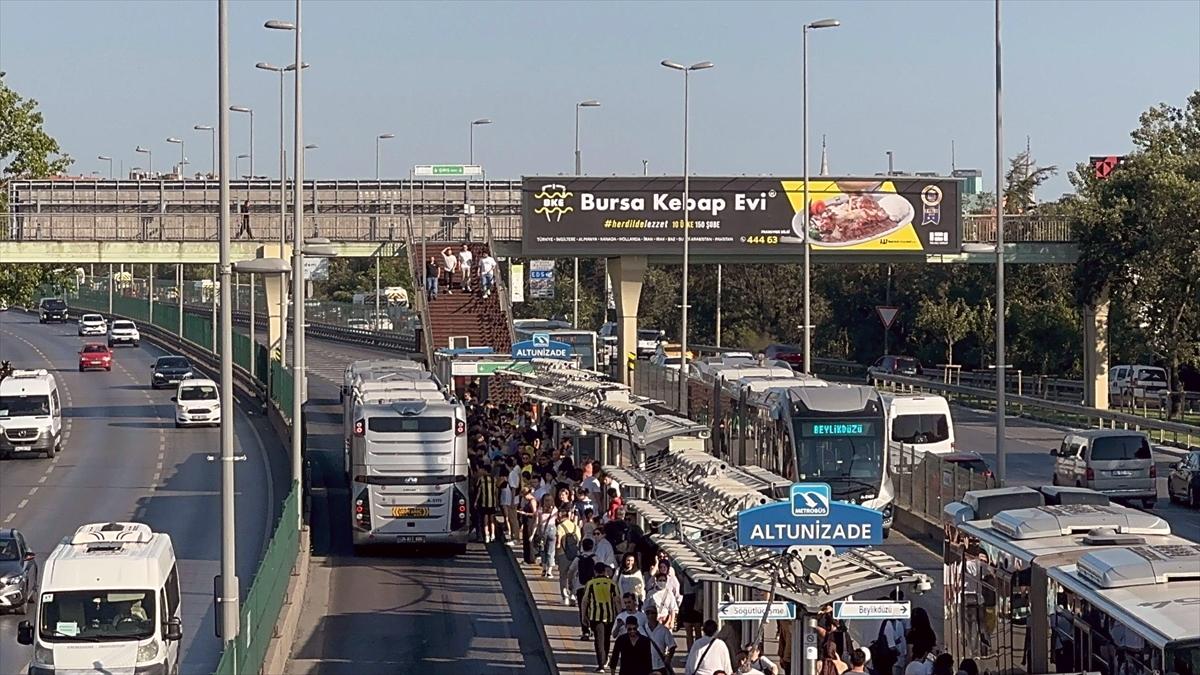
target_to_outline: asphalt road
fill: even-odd
[[[207,458],[219,452],[218,429],[174,429],[172,391],[149,388],[150,362],[163,352],[144,341],[140,348],[118,348],[113,371],[77,372],[77,352],[84,339],[77,337],[75,324],[38,325],[36,318],[16,311],[0,312],[0,359],[11,360],[17,368],[46,368],[55,374],[64,400],[64,451],[53,460],[26,457],[0,463],[0,526],[21,529],[42,563],[60,540],[84,523],[110,520],[143,522],[172,537],[181,577],[183,617],[182,672],[199,675],[213,672],[220,657],[220,643],[214,635],[212,600],[213,578],[219,571],[220,539],[219,466]],[[283,452],[265,419],[238,410],[235,425],[237,451],[248,457],[237,465],[238,494],[237,567],[244,598],[271,530],[280,496],[274,490]],[[23,673],[33,649],[16,644],[17,616],[1,616],[0,621],[0,674]]]
[[[387,352],[309,339],[307,355],[310,365],[310,400],[307,408],[309,460],[312,464],[313,499],[311,520],[313,554],[304,608],[288,672],[297,675],[347,675],[368,672],[419,672],[423,674],[550,673],[540,638],[508,555],[497,547],[471,543],[465,555],[450,557],[445,550],[408,551],[386,549],[367,557],[355,557],[351,549],[348,495],[342,475],[342,411],[337,397],[343,369],[351,360],[395,356]]]

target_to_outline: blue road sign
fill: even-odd
[[[746,510],[738,514],[738,541],[740,545],[776,548],[795,546],[832,546],[838,548],[868,547],[882,544],[883,516],[881,512],[861,506],[832,500],[830,486],[822,483],[799,483],[791,486],[789,500],[771,503]]]
[[[513,343],[511,355],[514,360],[531,360],[536,358],[570,360],[575,352],[570,344],[552,340],[548,333],[533,333],[530,340]]]

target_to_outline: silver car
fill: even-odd
[[[27,612],[28,605],[34,602],[38,585],[38,567],[35,554],[30,550],[22,534],[17,529],[0,529],[0,611],[8,611],[23,615]]]
[[[1059,447],[1050,450],[1055,459],[1053,483],[1057,485],[1082,487],[1092,489],[1114,498],[1136,500],[1141,500],[1146,508],[1152,507],[1157,499],[1157,473],[1148,437],[1145,433],[1129,430],[1102,429],[1068,433]]]

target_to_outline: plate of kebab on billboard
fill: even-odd
[[[838,186],[843,192],[834,196],[821,197],[819,193],[810,196],[809,234],[814,245],[837,247],[850,246],[878,239],[894,232],[910,224],[915,216],[915,210],[911,203],[899,194],[881,191],[882,182],[838,182]]]

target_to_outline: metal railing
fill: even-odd
[[[947,461],[943,457],[930,453],[916,451],[911,446],[892,444],[888,456],[893,485],[895,507],[935,525],[941,522],[943,507],[947,504],[960,500],[967,491],[1000,487],[999,483],[993,474],[974,471],[960,463]]]
[[[80,211],[57,205],[49,209],[0,214],[0,239],[23,241],[217,241],[217,208],[214,204],[148,203],[112,205],[80,204]],[[461,239],[469,230],[462,211],[440,212],[426,204],[418,212],[408,213],[407,204],[346,204],[326,212],[309,212],[304,215],[306,236],[323,236],[337,242],[367,242],[406,241],[406,232],[432,240]],[[1069,243],[1077,241],[1068,220],[1060,217],[1016,215],[1005,217],[1005,238],[1007,243]],[[279,240],[280,218],[277,205],[257,201],[247,213],[232,213],[234,238],[269,243]],[[519,204],[489,205],[487,215],[479,217],[495,241],[520,241],[523,233]],[[997,240],[994,215],[967,215],[963,217],[963,241],[967,243],[992,243]],[[283,227],[287,241],[292,240],[292,226]]]

